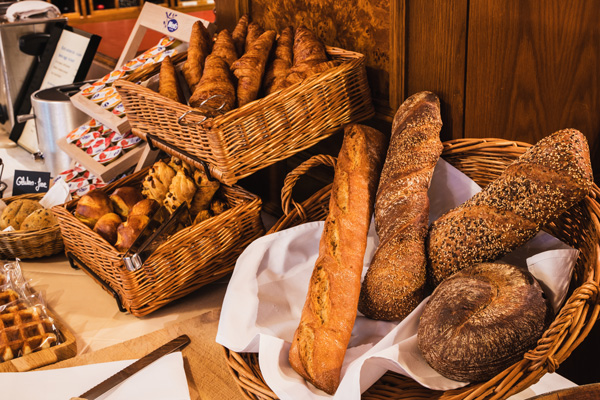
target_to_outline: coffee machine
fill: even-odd
[[[4,17],[0,16],[0,147],[9,147],[17,145],[9,139],[9,134],[15,123],[16,104],[31,76],[36,63],[36,55],[29,54],[23,51],[20,45],[22,37],[33,38],[34,46],[36,41],[41,47],[49,35],[48,30],[56,23],[66,24],[66,18],[53,18],[27,19],[8,22]]]

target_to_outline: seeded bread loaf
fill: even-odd
[[[356,316],[364,256],[376,189],[385,152],[386,138],[382,133],[375,129],[360,125],[352,125],[345,128],[342,146],[335,169],[328,216],[325,222],[319,246],[319,254],[311,278],[299,325],[294,335],[289,354],[289,361],[294,370],[318,388],[330,394],[336,391],[340,381],[340,372]]]
[[[427,234],[429,207],[428,190],[433,172],[443,148],[439,135],[442,125],[439,100],[435,94],[430,92],[421,92],[413,95],[406,100],[397,111],[393,121],[390,142],[380,180],[375,203],[375,224],[380,241],[363,282],[359,303],[359,311],[369,318],[384,320],[403,320],[425,297],[426,270],[425,239]]]
[[[442,280],[463,268],[482,262],[494,261],[530,240],[542,227],[584,198],[590,190],[593,180],[588,144],[584,135],[575,129],[564,129],[542,139],[506,168],[498,178],[462,205],[449,211],[431,225],[428,236],[427,250],[429,259],[428,278],[433,286],[438,285]]]
[[[463,269],[440,284],[434,291],[425,307],[421,317],[417,335],[418,345],[424,358],[432,368],[445,377],[455,380],[469,382],[488,380],[523,357],[524,353],[535,346],[552,319],[552,308],[544,296],[543,291],[535,279],[527,270],[506,264],[483,263]]]

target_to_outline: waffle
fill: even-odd
[[[0,362],[5,361],[31,353],[37,350],[48,348],[57,342],[57,339],[51,319],[46,316],[39,306],[29,306],[23,301],[14,297],[18,295],[12,290],[0,292],[0,328]]]

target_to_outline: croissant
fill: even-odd
[[[232,38],[234,42],[238,58],[242,56],[244,52],[247,33],[248,30],[249,18],[247,14],[241,17],[235,27],[232,33]]]
[[[162,60],[159,75],[159,94],[177,102],[183,102],[183,96],[180,89],[177,81],[176,72],[169,55]]]
[[[293,49],[294,35],[292,27],[286,27],[281,33],[275,45],[274,57],[270,64],[268,64],[265,74],[264,83],[265,93],[269,94],[282,88],[293,62]]]
[[[287,79],[285,85],[288,86],[294,83],[305,79],[311,75],[320,71],[317,66],[328,61],[325,45],[321,41],[310,29],[303,25],[296,29],[294,39],[293,52],[294,62],[292,67],[289,72],[293,76]]]
[[[218,34],[212,50],[211,54],[218,56],[224,59],[230,68],[232,63],[238,59],[238,58],[234,42],[231,35],[227,29],[224,29]]]
[[[232,64],[232,68],[235,75],[238,79],[237,92],[238,107],[240,107],[256,99],[261,85],[266,65],[276,34],[274,30],[268,30],[259,37],[248,51],[242,57]]]
[[[185,78],[192,94],[202,75],[206,58],[210,52],[211,48],[211,36],[210,34],[202,22],[197,21],[193,24],[187,55],[187,59],[182,69]]]
[[[203,76],[197,86],[189,100],[189,104],[193,107],[199,107],[203,101],[208,100],[205,104],[208,108],[219,109],[225,112],[234,108],[236,97],[236,90],[231,75],[229,67],[224,59],[215,55],[209,55],[206,60],[206,64]],[[210,96],[219,96],[209,100]]]
[[[245,42],[245,46],[244,53],[248,52],[251,48],[254,42],[265,32],[263,28],[258,23],[254,22],[249,23]]]

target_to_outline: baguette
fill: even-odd
[[[583,199],[589,192],[593,183],[593,178],[588,145],[585,136],[575,129],[564,129],[542,139],[506,168],[499,177],[466,202],[446,213],[432,224],[429,230],[427,248],[429,260],[428,279],[435,287],[447,277],[469,265],[496,260],[533,238],[543,226]]]
[[[330,394],[336,391],[340,381],[340,372],[355,320],[368,232],[378,180],[385,152],[386,138],[382,133],[375,129],[360,125],[346,126],[342,145],[335,170],[328,215],[320,241],[318,258],[315,264],[298,328],[295,332],[289,353],[289,361],[294,370],[318,388]]]
[[[443,149],[439,136],[442,125],[439,100],[435,94],[430,92],[420,92],[408,98],[397,111],[393,121],[390,142],[377,193],[375,205],[375,224],[379,239],[379,244],[363,281],[358,310],[371,319],[390,320],[403,320],[425,297],[426,271],[425,239],[427,234],[429,210],[429,200],[427,194],[434,168]]]

